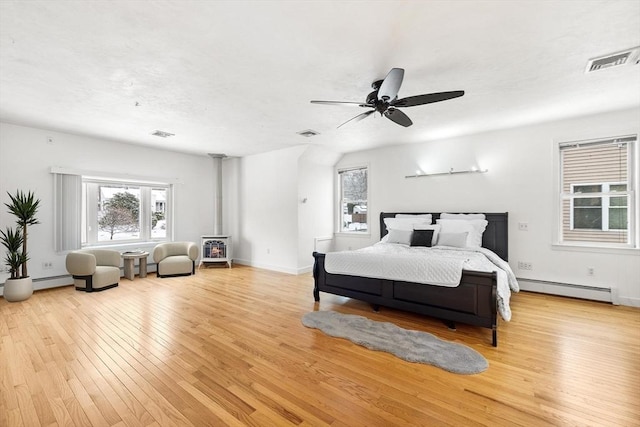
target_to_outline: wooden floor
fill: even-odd
[[[524,426],[567,425],[620,426],[640,425],[640,309],[527,293],[513,295],[513,321],[499,323],[499,348],[491,347],[491,330],[460,325],[455,333],[436,320],[388,309],[375,313],[364,303],[321,293],[321,303],[313,303],[311,275],[293,276],[238,265],[232,269],[214,268],[198,270],[196,276],[159,279],[154,275],[129,281],[123,278],[119,287],[91,295],[66,287],[36,292],[27,302],[9,303],[0,298],[0,426],[119,426],[322,425],[345,426],[489,425]],[[374,352],[301,325],[301,315],[313,310],[334,310],[393,322],[403,327],[425,331],[472,346],[489,360],[489,370],[477,375],[456,375],[431,366],[405,362],[386,353]]]

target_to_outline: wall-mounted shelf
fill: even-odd
[[[466,174],[477,173],[484,173],[488,172],[488,169],[478,169],[462,170],[456,171],[451,168],[449,172],[431,173],[429,174],[425,173],[423,174],[421,173],[413,175],[408,175],[404,178],[415,178],[428,177],[448,175]]]

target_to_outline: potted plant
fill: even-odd
[[[12,203],[5,203],[9,212],[15,216],[18,228],[14,229],[7,227],[6,232],[0,229],[0,241],[7,251],[5,263],[9,268],[10,278],[6,280],[3,293],[5,300],[13,302],[28,299],[33,293],[32,279],[28,276],[27,263],[28,259],[27,244],[27,226],[40,223],[35,217],[40,202],[30,190],[27,194],[19,190],[13,195],[8,193]]]

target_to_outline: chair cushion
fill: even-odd
[[[157,264],[157,275],[164,275],[191,274],[193,267],[193,262],[189,256],[185,255],[177,255],[165,258]]]
[[[92,287],[95,291],[104,287],[119,283],[120,275],[120,267],[104,266],[97,266],[95,272],[92,276]],[[86,289],[86,280],[79,278],[74,278],[74,284],[76,288]]]
[[[158,263],[167,257],[172,256],[187,255],[193,262],[197,259],[199,252],[197,245],[192,242],[163,242],[165,243],[160,243],[154,248],[153,257],[154,262]]]

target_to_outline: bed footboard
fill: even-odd
[[[320,291],[361,300],[376,306],[384,306],[413,312],[453,322],[458,322],[492,329],[492,344],[497,347],[497,273],[463,271],[460,285],[456,287],[433,286],[416,283],[327,273],[325,269],[325,254],[314,251],[313,255],[315,259],[313,271],[314,281],[314,301],[320,301]]]

